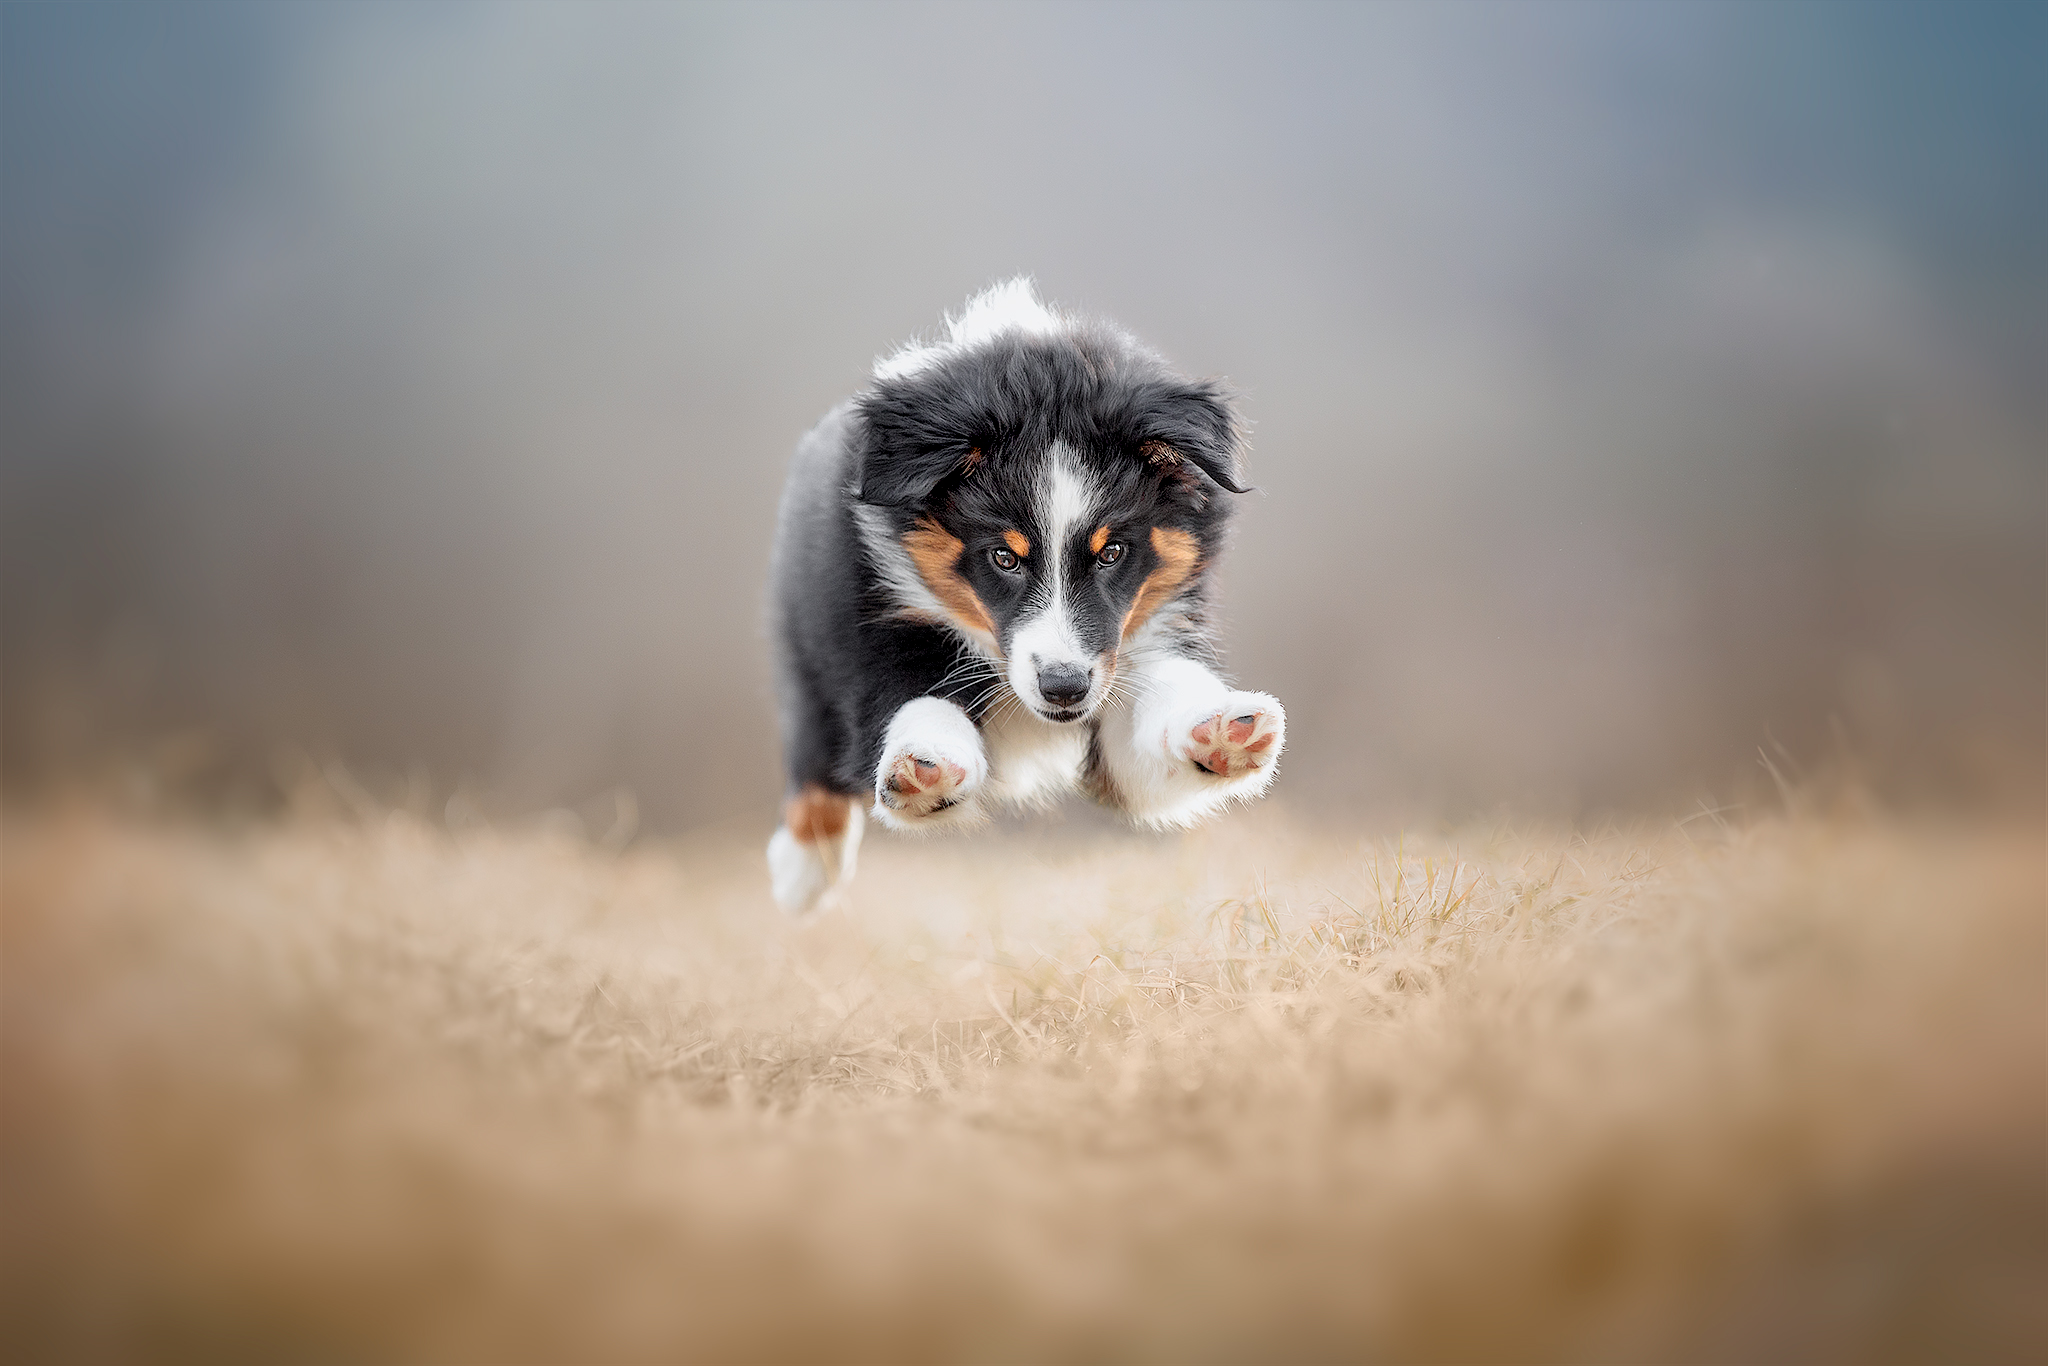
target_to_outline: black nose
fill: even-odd
[[[1087,697],[1091,684],[1090,674],[1087,670],[1068,664],[1054,664],[1040,667],[1037,676],[1039,691],[1049,705],[1063,709],[1075,707]]]

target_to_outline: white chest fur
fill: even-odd
[[[991,768],[984,792],[996,802],[1019,806],[1050,806],[1078,789],[1087,755],[1091,729],[1088,724],[1055,724],[1046,722],[1013,701],[997,708],[1003,715],[987,720],[981,732]]]

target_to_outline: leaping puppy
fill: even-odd
[[[872,385],[828,414],[798,445],[780,510],[774,559],[774,615],[788,784],[784,821],[767,848],[775,899],[788,911],[803,912],[853,869],[866,809],[895,830],[927,831],[981,824],[995,805],[1043,807],[1078,789],[1149,827],[1186,827],[1269,786],[1284,743],[1284,710],[1272,695],[1236,689],[1219,675],[1208,612],[1209,578],[1240,483],[1241,432],[1219,384],[1186,379],[1121,329],[1055,312],[1020,278],[980,293],[934,342],[909,344],[876,363]]]

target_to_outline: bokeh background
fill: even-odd
[[[2048,560],[2048,11],[2037,5],[351,5],[7,6],[0,16],[0,753],[11,794],[133,779],[259,808],[308,763],[342,762],[369,787],[488,810],[613,809],[631,791],[648,830],[770,819],[778,788],[763,590],[773,509],[793,441],[886,351],[995,278],[1030,272],[1050,300],[1119,319],[1191,372],[1228,377],[1254,424],[1256,482],[1224,580],[1232,664],[1291,708],[1283,800],[1301,807],[1414,812],[1667,810],[1722,798],[1774,763],[1849,763],[1893,802],[1973,806],[2042,802]]]

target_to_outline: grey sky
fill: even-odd
[[[993,278],[1028,271],[1052,300],[1118,318],[1193,372],[1227,375],[1246,396],[1259,485],[1225,576],[1232,663],[1291,705],[1284,799],[1405,810],[1660,805],[1732,781],[1768,740],[1815,757],[1838,722],[1902,791],[1961,796],[2037,792],[2042,726],[2048,359],[2048,34],[2037,6],[1184,5],[12,7],[0,12],[0,349],[5,418],[0,633],[9,782],[43,781],[121,749],[202,736],[220,777],[269,774],[280,746],[492,789],[508,803],[576,802],[625,783],[662,827],[698,824],[775,795],[760,597],[773,503],[791,443],[887,349]]]

